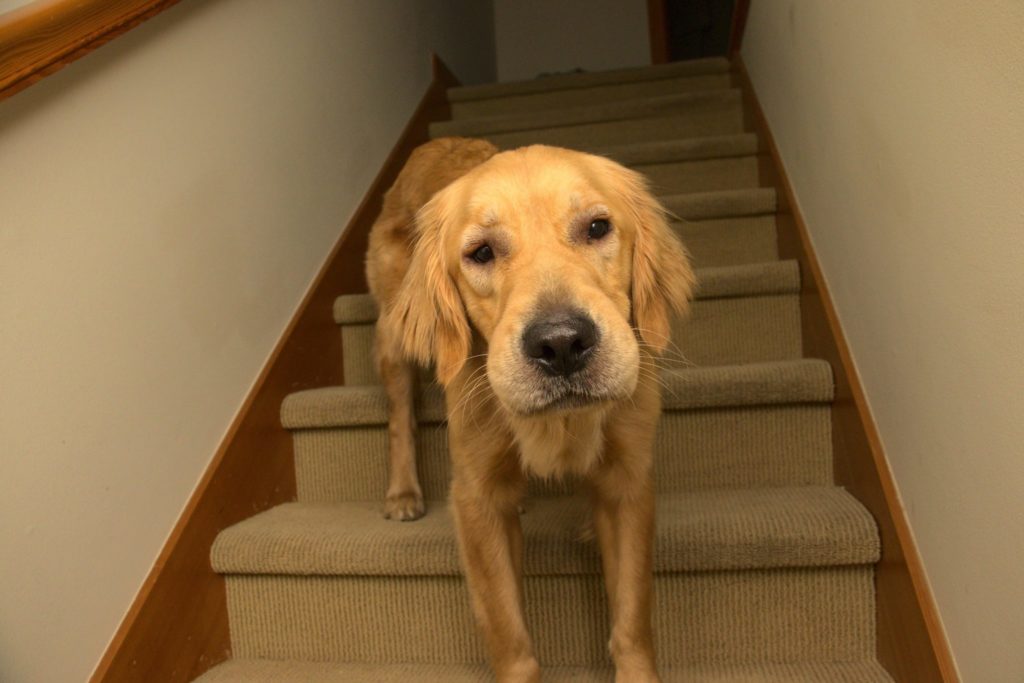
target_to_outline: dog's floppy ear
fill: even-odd
[[[631,296],[633,322],[643,342],[658,353],[664,352],[670,342],[672,313],[683,315],[687,310],[696,282],[686,250],[668,223],[665,210],[650,192],[646,180],[642,175],[619,166],[617,175],[619,179],[618,188],[636,228],[632,265]]]
[[[416,218],[415,241],[411,261],[393,305],[383,321],[393,331],[388,336],[400,344],[403,355],[414,359],[423,365],[435,364],[438,380],[445,386],[459,373],[469,354],[471,335],[469,325],[459,293],[446,265],[443,247],[443,227],[449,216],[443,190],[422,208]]]

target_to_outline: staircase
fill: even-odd
[[[665,206],[685,220],[674,224],[693,255],[701,286],[688,321],[676,324],[672,338],[686,356],[665,362],[664,411],[656,444],[657,522],[654,620],[659,664],[666,682],[840,681],[870,683],[892,680],[875,659],[874,565],[880,557],[876,524],[861,504],[833,482],[830,403],[834,395],[828,363],[803,356],[800,325],[800,274],[796,262],[778,260],[774,188],[760,186],[758,137],[749,131],[727,60],[710,59],[639,69],[557,76],[526,82],[454,88],[449,93],[453,119],[432,125],[431,134],[486,137],[504,149],[539,142],[603,153],[647,174]],[[333,311],[343,339],[345,385],[298,392],[285,400],[280,417],[294,439],[298,501],[269,510],[222,532],[212,550],[212,565],[226,580],[233,658],[200,677],[201,682],[462,682],[490,680],[460,573],[453,528],[445,503],[449,475],[442,394],[424,378],[418,400],[420,474],[429,514],[413,524],[384,521],[380,511],[386,480],[387,405],[370,360],[375,304],[366,294],[338,298]],[[612,681],[607,645],[608,618],[596,546],[577,538],[586,507],[568,484],[535,483],[524,512],[527,617],[546,681]]]

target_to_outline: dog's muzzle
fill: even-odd
[[[592,319],[582,313],[574,311],[547,312],[543,317],[532,321],[524,331],[522,339],[524,353],[536,367],[551,376],[568,378],[586,367],[598,342],[598,331]]]

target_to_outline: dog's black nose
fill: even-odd
[[[554,376],[568,376],[582,369],[586,364],[597,341],[597,330],[591,318],[578,314],[548,315],[529,324],[523,335],[523,342],[526,355],[547,373]]]

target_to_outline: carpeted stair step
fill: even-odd
[[[582,72],[552,75],[540,78],[518,81],[452,87],[447,92],[448,101],[454,103],[572,89],[588,88],[613,84],[728,73],[732,67],[726,58],[716,57],[712,58],[683,61],[648,67],[636,67],[596,72]]]
[[[558,125],[564,114],[552,115],[552,124],[546,127],[472,134],[489,140],[501,149],[512,149],[533,144],[543,144],[593,152],[609,147],[627,144],[680,140],[701,137],[733,135],[748,131],[749,123],[743,111],[739,97],[732,91],[715,91],[714,97],[706,96],[702,105],[676,112],[657,114],[651,111],[628,118]],[[438,133],[432,132],[432,137],[440,137]],[[453,128],[448,134],[457,134]],[[458,134],[471,135],[467,132]]]
[[[873,520],[859,502],[838,486],[808,486],[664,493],[658,497],[654,572],[703,571],[849,565],[877,561],[878,541]],[[458,576],[461,571],[452,521],[447,506],[440,506],[416,523],[396,524],[382,518],[376,503],[359,501],[332,503],[287,503],[245,520],[220,534],[211,551],[214,570],[226,574]],[[528,498],[521,518],[528,551],[524,559],[525,576],[600,574],[601,565],[595,542],[578,540],[589,518],[589,503],[583,496]]]
[[[830,365],[817,359],[671,371],[663,372],[663,411],[655,444],[655,481],[660,491],[824,485],[832,482],[830,403],[834,394]],[[288,395],[282,406],[281,421],[293,434],[298,500],[306,502],[369,501],[378,505],[387,486],[387,399],[381,386],[317,388]],[[438,501],[446,497],[450,473],[443,394],[435,384],[421,387],[416,408],[419,425],[417,437],[419,475],[425,498]],[[572,485],[535,481],[530,484],[533,495],[564,494]]]
[[[328,663],[293,660],[283,661],[253,659],[249,660],[232,660],[217,667],[198,679],[197,683],[487,683],[493,682],[493,674],[486,666],[469,664],[462,665]],[[664,683],[891,683],[891,679],[875,660],[866,659],[852,662],[807,662],[722,665],[698,665],[664,668],[660,671]],[[543,667],[545,683],[614,683],[614,670],[604,667]],[[686,643],[677,646],[685,649]]]
[[[539,92],[507,95],[469,100],[455,100],[450,102],[453,120],[458,120],[560,109],[576,106],[591,106],[605,103],[642,98],[657,97],[682,93],[728,89],[734,86],[732,75],[729,71],[708,74],[686,75],[648,80],[593,85],[588,87],[567,88]]]
[[[796,261],[769,261],[764,263],[699,269],[697,295],[687,319],[674,321],[672,336],[674,346],[666,355],[670,361],[701,366],[793,359],[802,356],[799,303],[800,277]],[[370,294],[340,296],[334,303],[334,320],[341,326],[344,376],[346,385],[373,384],[379,382],[371,355],[378,308]],[[768,224],[752,227],[767,232]]]
[[[681,222],[674,222],[673,226],[682,238],[693,263],[698,268],[750,265],[777,260],[779,256],[776,216],[772,214],[764,214]]]
[[[655,621],[659,643],[687,643],[687,648],[661,648],[665,665],[722,660],[854,660],[870,657],[873,648],[872,563],[878,560],[878,534],[867,510],[840,488],[830,486],[702,492],[659,496],[655,562]],[[213,546],[211,564],[226,577],[233,652],[240,657],[325,659],[372,662],[473,663],[483,661],[462,582],[450,518],[440,508],[413,525],[384,521],[373,503],[294,504],[280,506],[223,531]],[[526,607],[541,661],[578,667],[606,663],[606,623],[597,547],[575,539],[586,516],[586,503],[572,499],[529,500],[524,514]]]
[[[691,193],[672,194],[659,196],[660,201],[667,211],[684,220],[695,221],[717,218],[773,214],[777,208],[777,193],[775,189],[766,187]]]
[[[590,103],[557,109],[436,122],[430,124],[429,133],[432,138],[451,136],[480,137],[489,135],[565,127],[606,122],[674,116],[700,122],[728,113],[735,113],[741,109],[742,97],[739,89],[727,89],[667,95],[648,98]]]
[[[730,135],[696,137],[674,140],[623,144],[594,149],[594,153],[611,158],[627,166],[638,166],[681,161],[690,161],[754,155],[765,152],[756,133],[738,133]]]
[[[760,159],[756,156],[750,155],[685,161],[672,161],[655,164],[635,165],[634,169],[642,173],[648,178],[652,191],[658,195],[668,195],[725,190],[744,190],[757,187],[762,184]]]

